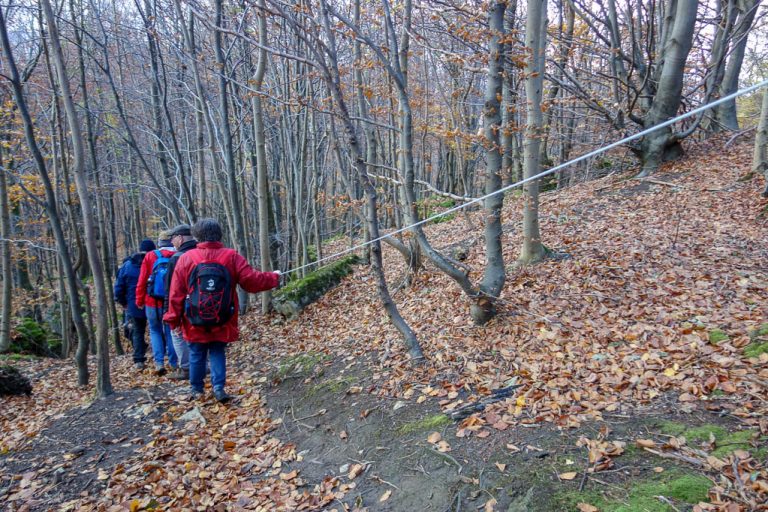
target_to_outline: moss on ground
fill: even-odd
[[[709,342],[713,344],[718,344],[724,341],[729,340],[729,336],[723,331],[719,329],[714,329],[709,332]]]
[[[317,365],[329,359],[329,356],[319,353],[303,353],[287,357],[281,362],[276,372],[276,378],[282,380],[291,375],[307,375],[312,372]]]
[[[0,362],[9,361],[25,361],[38,359],[38,356],[30,354],[23,354],[9,353],[0,355]]]
[[[326,393],[333,394],[347,389],[353,385],[356,381],[356,379],[352,377],[340,377],[340,378],[328,380],[310,388],[306,396],[312,396],[321,393]]]
[[[445,414],[435,414],[437,415],[428,416],[418,420],[406,423],[399,427],[397,431],[399,435],[404,435],[419,431],[432,430],[442,427],[451,423],[451,419]]]
[[[637,511],[658,512],[666,512],[680,509],[680,504],[694,505],[707,499],[709,489],[712,485],[711,481],[702,475],[676,472],[669,472],[634,484],[625,489],[625,496],[619,497],[609,496],[593,490],[583,492],[569,491],[556,494],[554,498],[557,510],[577,510],[579,503],[587,503],[596,507],[602,512],[633,512]],[[677,508],[671,506],[658,498],[660,495],[674,503]]]
[[[760,326],[756,329],[750,332],[749,336],[754,342],[757,338],[768,337],[768,322]]]
[[[765,353],[768,353],[768,323],[762,325],[750,332],[749,335],[751,342],[745,347],[743,352],[746,357],[752,358],[756,358]]]
[[[456,215],[455,213],[450,213],[436,218],[429,222],[432,224],[437,224],[451,221],[455,219]]]
[[[752,456],[761,457],[768,449],[762,448],[755,450],[750,443],[756,433],[751,430],[742,430],[733,432],[729,432],[721,426],[709,424],[690,428],[683,424],[672,422],[662,422],[661,427],[662,433],[679,437],[684,437],[688,443],[693,445],[708,442],[713,435],[715,441],[715,448],[712,452],[713,456],[721,458],[726,457],[736,450],[744,450],[752,453]]]
[[[744,348],[744,356],[751,358],[758,358],[761,354],[768,353],[768,341],[763,343],[753,342],[751,343]]]

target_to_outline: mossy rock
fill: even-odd
[[[11,342],[10,351],[16,353],[27,353],[42,356],[48,356],[52,355],[51,349],[49,345],[49,334],[43,325],[39,323],[32,318],[24,317],[14,329],[14,333]]]
[[[303,308],[317,300],[329,290],[338,284],[341,280],[352,272],[354,265],[360,263],[360,257],[356,255],[349,255],[300,279],[292,281],[286,286],[273,294],[273,308],[287,318],[294,318]]]
[[[14,367],[8,365],[0,366],[0,396],[13,395],[31,394],[32,386],[29,380]]]

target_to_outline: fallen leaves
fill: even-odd
[[[437,443],[442,439],[442,435],[438,432],[433,432],[427,437],[427,441],[432,444],[436,444]]]
[[[364,471],[365,467],[363,464],[354,464],[350,469],[347,477],[350,481],[356,478]]]

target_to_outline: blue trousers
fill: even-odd
[[[199,392],[203,392],[206,369],[206,360],[210,362],[211,384],[214,390],[223,389],[226,382],[226,349],[227,343],[221,342],[209,342],[205,343],[193,342],[189,342],[189,360],[190,382],[192,389]]]
[[[164,368],[164,359],[167,354],[169,365],[174,369],[178,366],[177,356],[173,346],[170,327],[162,322],[163,311],[163,307],[151,307],[147,306],[145,310],[149,326],[150,336],[150,340],[153,352],[153,357],[157,368]]]

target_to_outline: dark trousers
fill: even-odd
[[[134,363],[145,363],[147,344],[145,341],[145,335],[147,324],[147,318],[129,317],[133,325],[132,337],[133,355],[133,359]]]

